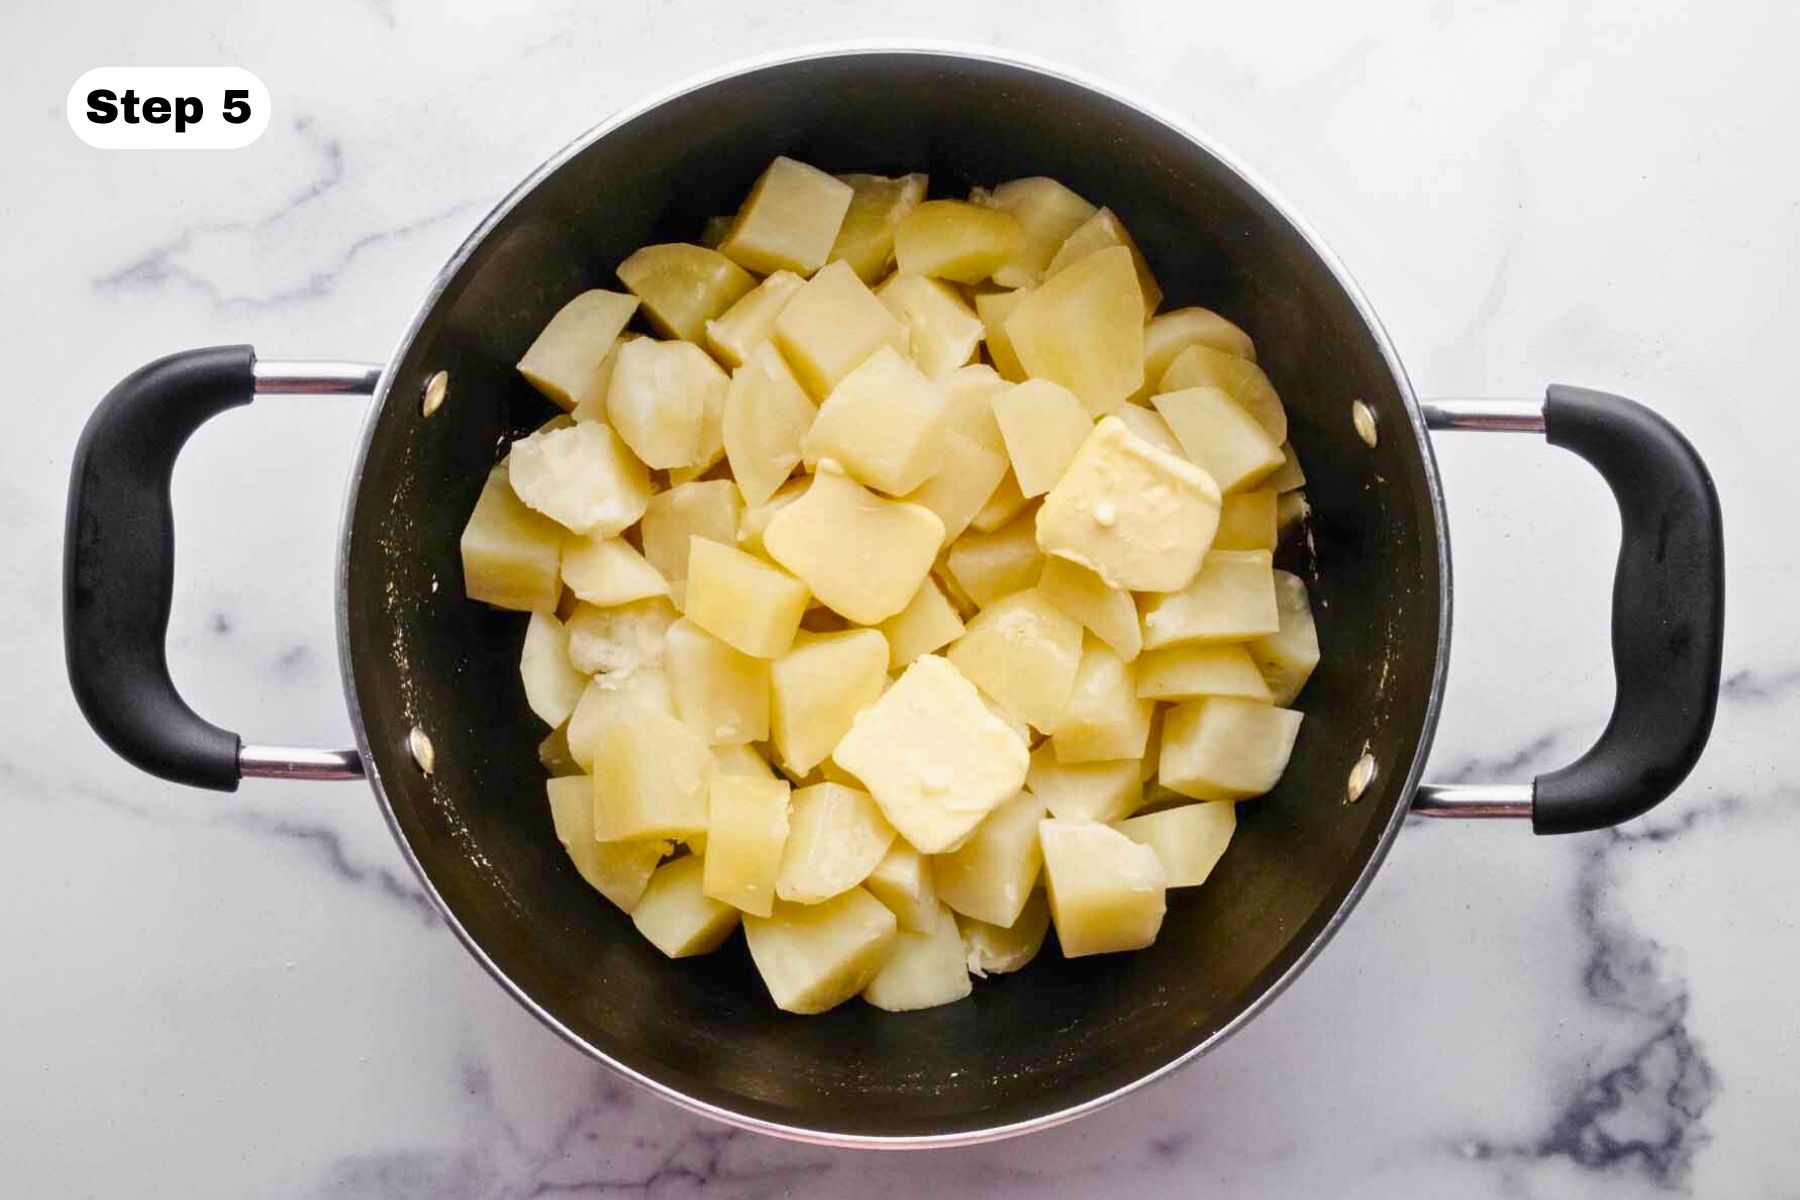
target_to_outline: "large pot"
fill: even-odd
[[[684,1106],[751,1129],[844,1145],[945,1145],[1020,1133],[1085,1113],[1195,1059],[1255,1014],[1312,959],[1365,889],[1407,814],[1529,818],[1541,834],[1590,829],[1630,819],[1668,795],[1693,765],[1710,731],[1720,668],[1723,578],[1719,506],[1704,466],[1678,432],[1648,410],[1618,397],[1553,386],[1543,401],[1419,404],[1375,316],[1335,258],[1261,183],[1200,137],[1105,88],[983,52],[843,49],[760,63],[680,90],[593,129],[515,190],[453,256],[387,365],[257,362],[248,346],[190,351],[146,366],[118,385],[92,417],[76,454],[68,518],[65,612],[69,673],[85,714],[114,749],[152,774],[227,791],[244,775],[366,779],[423,887],[473,955],[532,1013],[584,1052]],[[852,1003],[814,1019],[778,1013],[739,948],[703,960],[667,961],[579,879],[553,837],[516,664],[522,621],[462,599],[457,535],[505,439],[542,421],[547,408],[511,367],[546,318],[578,289],[613,285],[612,267],[639,244],[683,238],[732,205],[777,153],[837,170],[928,171],[941,192],[1023,175],[1049,174],[1115,209],[1137,237],[1172,303],[1212,305],[1247,327],[1288,407],[1315,514],[1307,562],[1326,657],[1299,702],[1308,716],[1289,770],[1274,793],[1242,807],[1237,839],[1206,887],[1174,895],[1160,939],[1145,952],[1070,961],[1048,952],[1024,972],[986,981],[968,1002],[903,1016]],[[341,530],[338,601],[340,659],[357,750],[316,751],[250,746],[193,713],[172,688],[163,654],[173,566],[168,477],[183,441],[208,416],[266,393],[332,391],[373,394]],[[1538,431],[1589,460],[1614,488],[1624,521],[1612,625],[1618,692],[1614,718],[1589,754],[1531,784],[1421,786],[1446,671],[1451,592],[1448,532],[1427,428]],[[415,729],[436,749],[429,773],[413,748]]]

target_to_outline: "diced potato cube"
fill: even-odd
[[[1179,806],[1118,822],[1114,827],[1134,841],[1152,847],[1163,866],[1168,887],[1198,886],[1205,881],[1225,851],[1236,828],[1235,806],[1224,801]]]
[[[773,745],[782,763],[804,774],[826,759],[850,727],[855,715],[876,700],[887,685],[888,645],[879,631],[856,628],[836,633],[798,635],[791,649],[772,663],[770,677]]]
[[[1034,959],[1043,943],[1050,921],[1048,902],[1042,889],[1032,892],[1018,918],[1008,929],[958,915],[956,921],[962,942],[966,966],[972,975],[979,977],[1016,971]]]
[[[569,301],[552,317],[517,364],[517,369],[537,390],[565,410],[573,410],[593,391],[604,361],[639,304],[635,297],[601,290],[589,290]]]
[[[1134,434],[1117,418],[1107,417],[1096,426],[1057,485],[1050,492],[1037,516],[1037,540],[1046,553],[1068,559],[1092,570],[1109,586],[1134,591],[1169,592],[1185,587],[1193,579],[1214,536],[1221,500],[1211,477],[1189,461],[1159,450]]]
[[[761,505],[771,498],[801,462],[803,440],[819,411],[774,346],[766,344],[753,351],[746,362],[734,372],[725,400],[723,435],[726,454],[739,491],[748,504]]]
[[[670,626],[665,635],[665,661],[678,717],[712,743],[749,743],[769,738],[770,704],[770,662],[745,655],[683,618]]]
[[[1153,409],[1134,403],[1120,406],[1113,414],[1126,424],[1130,431],[1150,444],[1175,456],[1185,458],[1185,452],[1164,419]]]
[[[760,750],[755,746],[739,744],[715,744],[712,748],[715,774],[746,775],[758,778],[776,778],[776,772]]]
[[[607,607],[669,594],[669,586],[663,575],[643,557],[638,550],[616,535],[588,535],[571,537],[564,543],[561,561],[562,582],[581,600],[594,606]]]
[[[1301,488],[1305,483],[1305,476],[1291,443],[1283,442],[1281,446],[1283,457],[1283,464],[1264,481],[1264,486],[1278,493],[1284,493]]]
[[[1266,375],[1256,363],[1202,344],[1194,344],[1181,351],[1170,364],[1155,388],[1159,394],[1206,386],[1221,389],[1257,421],[1278,445],[1287,438],[1287,418],[1278,395]]]
[[[568,658],[576,670],[587,675],[630,671],[661,657],[665,632],[679,616],[666,598],[653,597],[623,605],[602,608],[580,603],[571,614],[566,624]]]
[[[1012,522],[1025,511],[1030,502],[1023,494],[1016,478],[1009,466],[987,502],[970,521],[970,526],[980,532],[991,533]]]
[[[863,990],[885,961],[898,930],[893,912],[863,889],[855,888],[816,905],[776,904],[772,917],[746,917],[744,926],[750,954],[776,1005],[787,1012],[810,1014],[826,1011]]]
[[[789,832],[789,783],[768,774],[714,773],[709,789],[709,817],[703,877],[703,894],[740,910],[764,917],[771,915],[776,885]]]
[[[620,346],[607,395],[608,422],[645,465],[661,468],[680,468],[704,461],[709,451],[704,427],[709,406],[722,408],[729,379],[705,351],[690,343],[639,339]]]
[[[968,997],[972,989],[963,947],[953,915],[940,905],[935,913],[932,927],[928,932],[899,931],[885,961],[861,995],[873,1007],[893,1012],[917,1011],[949,1003]]]
[[[843,260],[867,284],[873,284],[884,275],[893,257],[894,228],[902,218],[925,197],[928,179],[923,173],[891,178],[866,174],[845,174],[837,177],[852,188],[853,196],[829,256],[833,260]]]
[[[1256,354],[1252,341],[1242,329],[1213,311],[1200,307],[1185,307],[1151,317],[1145,329],[1145,386],[1134,399],[1141,403],[1148,403],[1149,397],[1177,355],[1191,345],[1199,344],[1255,362]]]
[[[597,676],[588,684],[568,722],[566,739],[571,757],[583,772],[591,772],[599,732],[614,719],[630,719],[645,711],[671,718],[675,716],[671,689],[660,663],[652,662],[628,672]]]
[[[1004,323],[1005,333],[1027,376],[1059,383],[1078,396],[1094,417],[1110,413],[1141,387],[1144,304],[1128,250],[1117,248],[1098,252],[1055,275],[1021,301]]]
[[[767,557],[762,537],[774,515],[806,493],[812,482],[807,478],[793,478],[784,483],[764,502],[746,504],[741,514],[736,540],[738,547],[748,552]]]
[[[1277,632],[1279,628],[1271,555],[1268,551],[1218,551],[1208,554],[1200,570],[1185,589],[1149,598],[1143,612],[1143,646],[1147,650],[1195,642],[1230,642],[1245,641]]]
[[[823,398],[847,375],[882,346],[905,349],[906,331],[847,264],[832,263],[821,269],[791,299],[776,321],[775,341],[803,385],[814,398]]]
[[[676,582],[686,580],[691,539],[696,536],[725,546],[734,546],[743,506],[738,489],[731,480],[703,480],[680,484],[653,496],[643,513],[641,530],[644,557],[667,581]]]
[[[1061,477],[1093,428],[1093,420],[1075,395],[1060,385],[1044,380],[1030,380],[994,397],[992,404],[1021,493],[1028,498],[1049,491]]]
[[[795,575],[827,606],[858,624],[875,625],[903,609],[923,582],[943,541],[943,524],[936,514],[919,505],[876,496],[847,476],[834,460],[824,459],[805,494],[773,516],[763,534],[763,545],[773,559]]]
[[[557,778],[585,774],[580,766],[575,762],[567,740],[568,725],[565,723],[552,730],[537,746],[537,755],[540,763],[552,778]]]
[[[1199,800],[1240,800],[1262,795],[1275,786],[1288,762],[1302,721],[1301,712],[1231,697],[1207,697],[1170,707],[1165,718],[1158,769],[1159,783],[1173,791]]]
[[[1189,457],[1212,476],[1222,493],[1240,492],[1255,486],[1283,463],[1279,446],[1256,420],[1219,387],[1201,386],[1155,395],[1152,402],[1167,422]]]
[[[1310,513],[1311,509],[1306,499],[1304,491],[1282,492],[1278,497],[1277,510],[1277,539],[1285,538],[1290,531],[1302,523]]]
[[[792,644],[808,599],[806,586],[779,568],[742,551],[696,536],[690,540],[685,616],[695,624],[747,655],[771,659],[785,653]]]
[[[1080,624],[1059,610],[1034,589],[1004,597],[983,609],[969,624],[966,632],[947,652],[948,659],[969,679],[1009,712],[1043,732],[1054,730],[1065,715],[1081,656],[1082,632]]]
[[[891,824],[920,852],[936,854],[960,845],[988,813],[1018,792],[1026,773],[1028,757],[1024,742],[988,709],[973,684],[944,658],[928,654],[915,660],[879,700],[859,713],[833,753],[836,763],[863,782]]]
[[[939,908],[930,862],[902,839],[896,838],[886,854],[862,884],[868,891],[894,912],[901,929],[916,932],[928,932],[935,926]]]
[[[970,202],[953,200],[928,200],[918,205],[894,227],[894,249],[900,273],[923,275],[964,283],[977,283],[992,276],[993,272],[1015,257],[1025,245],[1024,228],[1012,214]]]
[[[1223,496],[1218,529],[1211,547],[1216,550],[1274,550],[1277,542],[1277,492],[1266,486],[1256,490]]]
[[[993,274],[994,282],[1005,287],[1032,287],[1041,282],[1052,259],[1065,241],[1095,213],[1095,206],[1059,182],[1046,177],[1031,177],[1009,181],[995,188],[986,200],[991,206],[1011,213],[1018,219],[1025,235],[1020,251]]]
[[[636,906],[661,858],[669,850],[669,842],[658,840],[602,844],[594,839],[592,781],[585,774],[548,779],[546,789],[556,835],[583,880],[627,914]]]
[[[1043,859],[1038,837],[1038,822],[1046,815],[1043,800],[1023,791],[990,813],[958,849],[932,858],[933,876],[939,898],[957,913],[1006,928],[1014,924],[1037,882]]]
[[[947,568],[967,595],[980,607],[984,608],[1003,597],[1035,586],[1045,565],[1045,558],[1037,543],[1035,522],[1031,514],[1024,514],[1006,526],[991,533],[970,533],[951,546],[946,557]]]
[[[1105,825],[1093,822],[1047,819],[1039,824],[1049,904],[1063,954],[1068,958],[1142,948],[1151,944],[1160,929],[1166,905],[1166,875],[1154,850]]]
[[[659,334],[698,344],[703,340],[706,322],[719,316],[755,286],[756,279],[718,251],[699,246],[679,243],[645,246],[626,258],[616,272],[628,289],[641,300],[650,324]]]
[[[1135,811],[1142,799],[1142,775],[1140,759],[1065,764],[1058,761],[1053,746],[1047,741],[1032,752],[1026,787],[1048,807],[1051,815],[1061,819],[1106,821],[1117,820]]]
[[[1270,688],[1274,703],[1285,706],[1291,704],[1309,680],[1320,659],[1320,650],[1315,623],[1304,581],[1286,571],[1274,571],[1275,597],[1279,623],[1278,631],[1252,640],[1246,648]]]
[[[460,547],[466,597],[505,609],[554,613],[562,594],[559,567],[565,533],[561,526],[528,508],[514,493],[504,466],[491,471],[461,536]]]
[[[757,349],[772,340],[777,320],[787,304],[803,285],[804,279],[790,271],[778,270],[770,275],[719,317],[706,323],[705,334],[707,349],[726,366],[734,369],[746,362]]]
[[[610,535],[620,531],[640,518],[652,492],[647,470],[611,430],[599,424],[581,422],[568,427],[538,432],[512,444],[508,456],[508,474],[514,492],[525,504],[576,533]]]
[[[963,635],[964,624],[936,581],[928,575],[913,598],[901,612],[881,623],[878,630],[886,637],[889,650],[889,670],[899,671],[921,655],[938,650]]]
[[[679,720],[644,709],[630,713],[630,719],[609,720],[597,732],[593,747],[594,816],[595,836],[603,842],[632,841],[653,838],[682,839],[707,832],[707,788],[712,762],[705,740]]]
[[[973,309],[954,289],[936,279],[920,275],[896,274],[875,291],[880,300],[907,329],[910,357],[927,376],[937,378],[968,363],[973,358],[983,336],[983,325]]]
[[[629,330],[620,334],[593,374],[588,387],[574,407],[567,415],[578,421],[594,421],[605,423],[607,419],[607,394],[610,389],[610,382],[616,366],[620,347],[632,341],[642,340],[644,335]]]
[[[631,914],[639,933],[670,959],[710,953],[722,945],[739,923],[739,909],[707,896],[703,890],[704,862],[700,857],[692,855],[670,861],[657,869]]]
[[[776,895],[784,901],[814,905],[861,884],[884,858],[895,839],[895,832],[867,792],[830,781],[794,791],[791,801],[788,836],[776,884]]]
[[[572,712],[588,682],[587,678],[571,666],[568,655],[568,635],[563,623],[550,613],[536,612],[530,617],[522,649],[520,669],[527,704],[540,719],[553,728],[562,725]]]
[[[946,400],[946,419],[948,428],[964,435],[1001,455],[1005,453],[1004,441],[992,408],[992,398],[1013,386],[999,377],[993,367],[983,364],[971,364],[948,373],[938,382]]]
[[[1154,312],[1161,303],[1162,293],[1140,249],[1114,213],[1107,207],[1098,210],[1065,240],[1049,263],[1046,275],[1051,278],[1096,253],[1111,248],[1123,248],[1129,253],[1143,299],[1143,308],[1146,316]]]
[[[1121,660],[1129,662],[1137,657],[1141,648],[1141,633],[1137,608],[1129,592],[1110,587],[1091,570],[1065,558],[1053,557],[1046,560],[1037,585],[1040,591],[1052,604],[1080,622],[1092,633],[1106,643]]]
[[[1007,322],[1012,314],[1031,293],[1030,287],[1008,291],[979,293],[975,298],[975,309],[984,326],[984,340],[993,368],[1002,380],[1017,383],[1028,378],[1007,329]]]
[[[1194,643],[1147,651],[1137,662],[1137,692],[1140,697],[1156,700],[1189,700],[1210,695],[1233,696],[1265,703],[1272,703],[1272,694],[1246,647],[1235,643],[1214,644]]]
[[[785,157],[777,157],[761,175],[718,250],[748,270],[761,274],[783,269],[809,276],[826,262],[853,197],[852,187],[818,169]]]
[[[978,513],[984,509],[1008,471],[1007,458],[956,430],[946,428],[935,474],[904,498],[935,512],[944,524],[946,543],[952,543],[963,534]]]
[[[1080,763],[1142,758],[1145,752],[1153,702],[1138,697],[1135,668],[1103,645],[1095,642],[1082,653],[1067,708],[1049,740],[1060,763]]]
[[[809,467],[825,457],[836,460],[860,483],[895,496],[905,495],[923,483],[937,468],[946,425],[945,400],[940,390],[894,348],[883,346],[842,379],[826,398],[802,443],[803,456]]]

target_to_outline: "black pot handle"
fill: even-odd
[[[1616,688],[1611,718],[1596,744],[1571,764],[1538,777],[1531,785],[1422,785],[1413,799],[1413,812],[1430,817],[1529,817],[1539,834],[1580,832],[1616,825],[1646,812],[1672,793],[1691,771],[1709,738],[1719,694],[1723,640],[1724,558],[1720,505],[1711,477],[1696,451],[1674,426],[1651,410],[1622,396],[1553,384],[1543,402],[1441,401],[1422,405],[1433,430],[1537,431],[1551,444],[1573,451],[1597,469],[1613,491],[1623,527],[1612,603],[1612,643]]]
[[[245,748],[237,734],[206,721],[182,700],[168,672],[165,646],[174,579],[174,539],[170,484],[175,463],[189,436],[215,414],[250,403],[258,391],[370,392],[377,370],[350,364],[257,364],[250,346],[222,346],[176,353],[140,368],[111,389],[90,418],[75,451],[67,512],[64,566],[64,628],[67,665],[75,698],[91,725],[109,746],[133,764],[166,780],[231,792],[245,773],[315,778],[355,777],[356,752]]]

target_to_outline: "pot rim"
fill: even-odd
[[[1428,757],[1442,704],[1450,644],[1452,585],[1446,509],[1437,466],[1422,412],[1396,351],[1362,290],[1325,242],[1268,183],[1216,142],[1149,101],[1075,69],[1032,56],[981,45],[916,39],[857,39],[809,45],[742,59],[687,79],[595,124],[540,164],[493,207],[441,268],[383,367],[371,400],[352,466],[341,518],[335,600],[339,666],[352,727],[366,776],[399,849],[434,907],[468,952],[500,986],[541,1023],[591,1059],[683,1109],[735,1127],[798,1142],[843,1148],[928,1149],[975,1145],[1051,1128],[1095,1111],[1168,1076],[1220,1045],[1273,1002],[1321,952],[1365,893],[1401,829]],[[944,1134],[874,1135],[833,1131],[750,1116],[691,1096],[609,1056],[562,1023],[505,973],[461,922],[438,891],[401,828],[371,746],[358,697],[349,648],[349,544],[355,509],[369,450],[400,364],[457,272],[516,205],[559,168],[594,143],[641,116],[687,94],[742,75],[804,61],[876,54],[896,54],[971,59],[1046,75],[1122,105],[1170,129],[1217,159],[1271,205],[1327,267],[1373,337],[1396,384],[1410,431],[1421,456],[1431,504],[1434,543],[1439,562],[1439,615],[1433,676],[1418,743],[1401,785],[1403,797],[1335,912],[1283,972],[1236,1016],[1188,1051],[1101,1096],[1025,1120]]]

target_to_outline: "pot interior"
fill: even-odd
[[[532,1002],[593,1050],[685,1095],[746,1118],[853,1139],[966,1133],[1046,1116],[1121,1088],[1209,1042],[1280,982],[1330,928],[1387,846],[1434,714],[1444,571],[1430,464],[1396,369],[1341,281],[1280,212],[1209,152],[1139,111],[1066,80],[1022,67],[940,54],[868,53],[787,62],[705,85],[630,120],[574,153],[518,199],[466,256],[403,351],[384,407],[372,422],[347,536],[343,619],[351,682],[372,761],[400,831],[455,920]],[[618,286],[612,268],[640,244],[695,238],[705,217],[730,211],[777,153],[836,171],[929,172],[935,196],[1024,175],[1049,174],[1116,212],[1136,237],[1173,305],[1206,304],[1247,328],[1288,408],[1314,511],[1311,546],[1284,555],[1311,584],[1325,659],[1297,705],[1308,713],[1290,769],[1276,792],[1240,806],[1237,839],[1205,887],[1173,892],[1161,938],[1146,952],[1065,961],[1052,943],[1024,972],[979,982],[968,1002],[896,1016],[853,1001],[822,1017],[796,1018],[772,1008],[738,935],[714,957],[668,962],[577,877],[553,836],[534,748],[545,732],[525,706],[516,666],[525,620],[463,600],[457,538],[485,474],[509,438],[552,412],[511,367],[550,314],[581,288]],[[1345,777],[1366,747],[1380,766],[1366,794],[1346,804]],[[1359,398],[1374,408],[1383,437],[1373,450],[1353,431],[1349,405]],[[425,378],[449,371],[449,401],[428,420],[417,403]],[[436,774],[423,777],[406,752],[415,723],[436,745]]]

